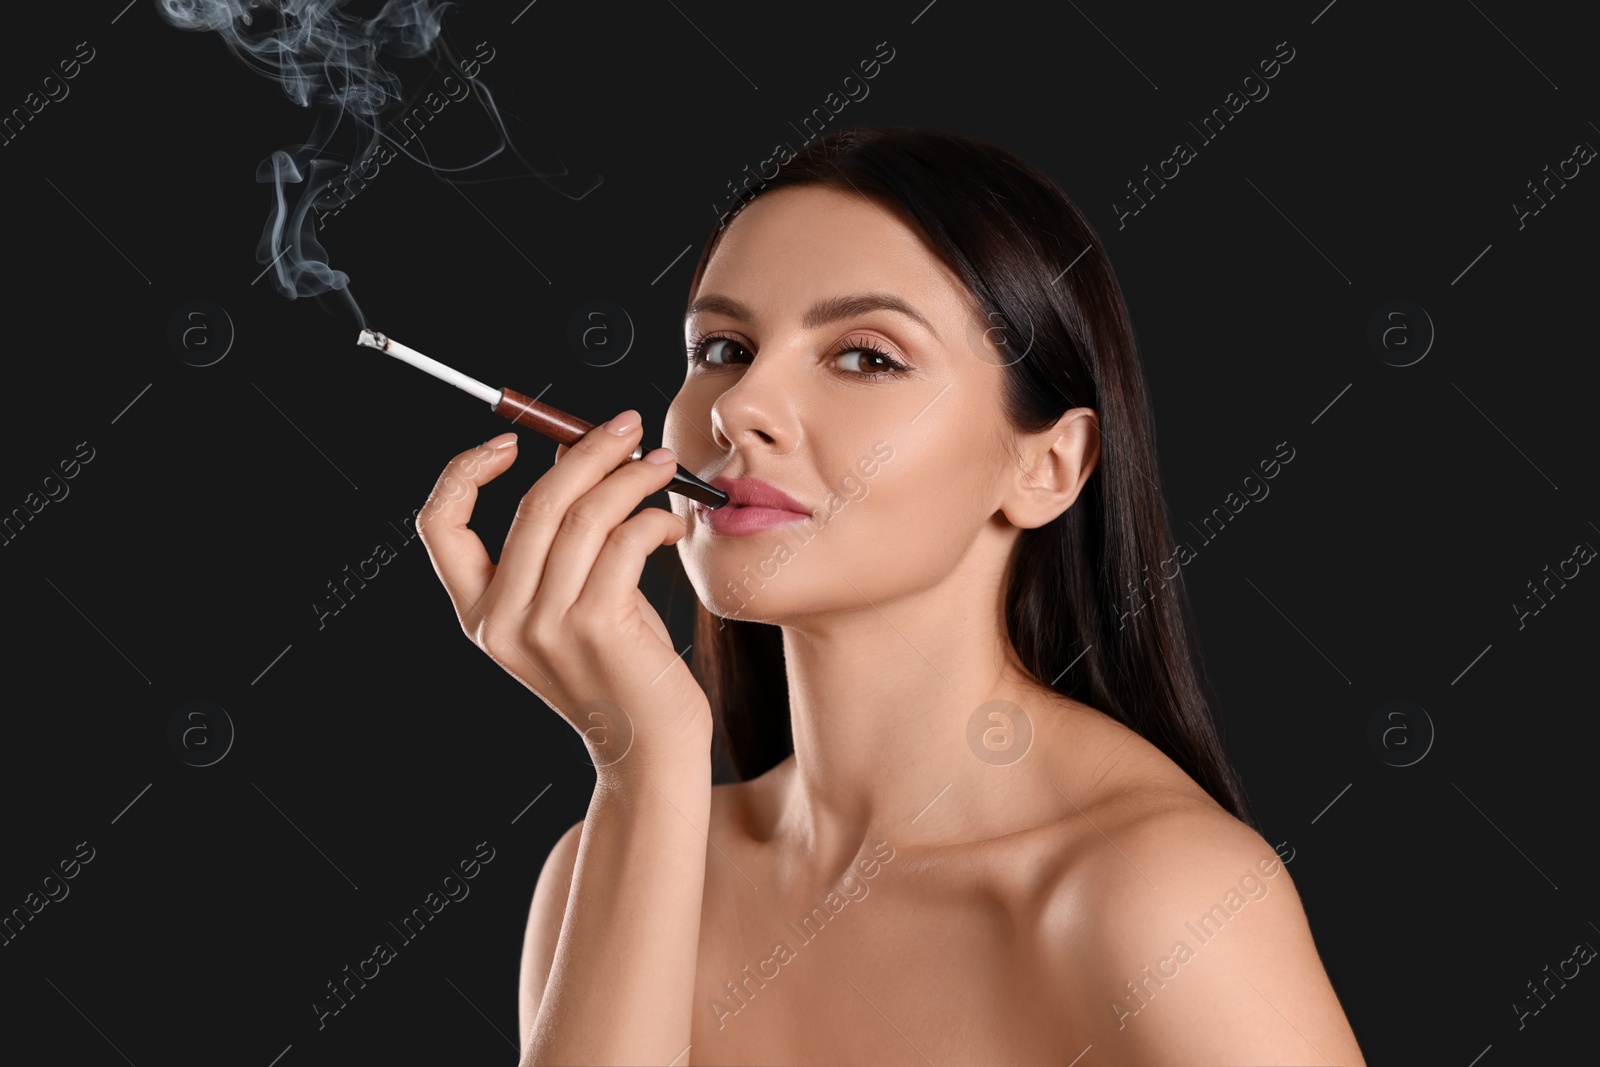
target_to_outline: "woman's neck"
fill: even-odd
[[[778,767],[774,833],[811,858],[824,875],[846,868],[861,850],[885,839],[894,847],[939,846],[986,839],[1055,820],[1071,810],[1073,786],[1043,755],[1070,744],[1072,716],[1030,679],[1009,643],[998,605],[992,614],[974,610],[970,597],[957,604],[939,604],[936,588],[920,604],[906,600],[782,626],[795,753]]]

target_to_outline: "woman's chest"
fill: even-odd
[[[740,872],[713,854],[724,873],[708,872],[695,983],[691,1047],[682,1064],[917,1064],[1038,1062],[1062,1059],[1059,1013],[1040,991],[1036,958],[1024,922],[989,895],[937,873],[881,862],[870,879],[861,873],[823,889],[783,888],[767,871]]]

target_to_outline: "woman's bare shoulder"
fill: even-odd
[[[1308,1062],[1364,1063],[1318,954],[1299,894],[1276,852],[1258,832],[1235,817],[1141,737],[1132,756],[1058,826],[1051,871],[1033,929],[1042,986],[1061,1001],[1069,1040],[1102,1041],[1129,1065],[1183,1062],[1277,1063]]]
[[[1192,778],[1153,743],[1109,715],[1063,697],[1055,703],[1061,725],[1043,736],[1042,772],[1061,802],[1062,815],[1029,843],[1060,861],[1052,865],[1064,891],[1073,887],[1114,858],[1128,871],[1127,859],[1115,848],[1129,837],[1165,856],[1171,844],[1191,845],[1204,855],[1229,842],[1248,848],[1262,842],[1252,830],[1224,809]]]
[[[1251,872],[1262,878],[1271,866],[1274,885],[1289,883],[1275,852],[1260,834],[1231,814],[1150,741],[1107,716],[1096,713],[1086,731],[1088,756],[1075,761],[1063,758],[1061,790],[1071,806],[1047,838],[1051,859],[1045,905],[1038,914],[1047,933],[1070,934],[1089,916],[1104,933],[1107,921],[1136,927],[1155,919],[1163,906],[1190,903],[1215,889],[1219,893]]]
[[[1192,864],[1227,857],[1229,861],[1264,850],[1267,855],[1275,855],[1256,831],[1229,812],[1152,742],[1116,723],[1115,730],[1128,736],[1107,747],[1102,769],[1079,784],[1082,797],[1072,801],[1072,810],[1061,823],[1086,845],[1072,851],[1073,864],[1068,872],[1098,877],[1128,875],[1148,884],[1130,864],[1129,846],[1150,856],[1151,862],[1196,874]]]

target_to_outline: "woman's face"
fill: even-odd
[[[734,217],[707,267],[684,324],[688,343],[702,337],[667,417],[662,440],[684,466],[704,478],[761,479],[800,503],[812,515],[752,533],[719,532],[712,524],[734,516],[731,505],[714,513],[671,493],[672,509],[688,522],[688,533],[676,546],[700,600],[718,615],[770,623],[830,611],[863,609],[947,581],[979,536],[1006,528],[996,510],[1017,476],[1001,412],[1002,358],[960,283],[897,213],[863,197],[815,185],[762,194]],[[872,305],[882,300],[903,303],[907,311]]]

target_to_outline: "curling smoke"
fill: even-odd
[[[383,65],[384,58],[421,58],[437,51],[454,70],[461,70],[440,37],[442,16],[451,5],[447,0],[388,0],[374,17],[365,18],[344,13],[345,0],[157,0],[162,17],[180,29],[217,32],[236,56],[258,73],[276,82],[296,105],[320,109],[308,142],[273,152],[257,169],[256,180],[272,185],[272,207],[257,250],[257,262],[268,264],[276,287],[286,298],[309,297],[339,289],[363,327],[366,321],[348,288],[349,276],[330,267],[327,253],[315,235],[313,208],[327,210],[339,201],[329,193],[339,174],[350,168],[329,148],[342,125],[355,142],[351,163],[367,159],[383,134],[377,117],[400,99],[400,79]],[[506,146],[505,131],[486,89],[476,86],[501,136],[500,144],[479,163],[495,156]]]

